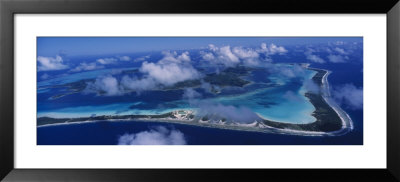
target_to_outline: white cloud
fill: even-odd
[[[129,61],[132,59],[128,56],[122,56],[118,57],[120,59],[118,60],[125,61]]]
[[[227,66],[230,66],[235,65],[239,63],[239,58],[231,52],[230,46],[225,46],[220,48],[219,47],[219,51],[215,53],[217,53],[217,58],[223,61],[221,62]]]
[[[282,75],[288,78],[292,78],[297,77],[297,74],[293,69],[289,68],[279,68],[275,66],[276,67],[271,68],[275,70],[273,71],[279,71],[278,75],[279,74]]]
[[[288,52],[283,46],[278,46],[274,44],[270,44],[270,45],[269,47],[266,43],[262,43],[261,45],[261,49],[258,51],[261,52],[265,53],[269,55],[280,54],[280,55],[284,54]]]
[[[185,99],[191,100],[192,99],[201,97],[201,94],[196,91],[192,88],[186,88],[184,91],[182,98]]]
[[[258,58],[259,56],[259,54],[255,51],[251,49],[248,48],[246,49],[242,47],[234,47],[233,49],[233,53],[235,53],[235,55],[242,59],[247,59],[252,58],[250,59]]]
[[[203,59],[207,61],[211,61],[215,59],[214,55],[211,53],[209,53],[201,52],[202,56]]]
[[[332,50],[328,47],[326,47],[325,50],[327,53],[332,53]]]
[[[245,107],[238,107],[230,105],[223,105],[219,103],[200,102],[199,104],[198,102],[199,108],[197,112],[199,116],[207,116],[209,119],[214,120],[226,119],[227,121],[239,123],[252,123],[261,118],[255,113],[249,109]]]
[[[124,76],[121,81],[121,85],[126,88],[132,90],[138,91],[149,90],[156,88],[158,84],[154,79],[148,77],[140,79],[139,79],[135,77]]]
[[[344,105],[351,109],[355,110],[362,109],[363,107],[363,91],[362,87],[360,88],[358,88],[352,84],[346,84],[334,89],[333,94],[333,95],[335,99],[339,104]]]
[[[57,55],[55,58],[51,57],[45,57],[39,56],[37,59],[38,63],[39,63],[38,67],[38,71],[43,71],[60,70],[67,69],[68,67],[68,65],[63,64],[63,59],[61,56]]]
[[[49,75],[45,73],[46,74],[43,74],[39,77],[43,80],[47,79],[51,76]]]
[[[210,44],[209,47],[208,47],[211,52],[201,52],[203,59],[210,62],[212,64],[222,64],[228,67],[234,66],[240,62],[239,58],[232,52],[230,46],[228,46],[218,47],[212,44]]]
[[[179,63],[190,62],[191,60],[189,54],[189,52],[184,52],[180,55],[178,55],[176,51],[171,52],[169,51],[165,51],[161,53],[165,56],[158,62],[161,63]]]
[[[201,88],[205,91],[209,93],[214,93],[221,90],[221,88],[220,87],[215,85],[211,85],[210,83],[206,82],[205,83],[202,79],[200,87]]]
[[[259,66],[261,65],[261,61],[260,63],[259,59],[244,59],[243,62],[244,65],[247,66],[252,67]]]
[[[271,44],[269,49],[271,54],[284,54],[288,52],[284,47],[280,46],[276,46],[275,44]]]
[[[73,72],[86,71],[99,69],[103,69],[104,67],[103,65],[112,64],[116,63],[118,60],[118,59],[122,61],[128,61],[132,59],[128,56],[116,56],[119,58],[104,58],[98,59],[94,62],[88,63],[84,62],[79,64],[78,66],[73,69],[69,70]]]
[[[310,54],[311,55],[307,55],[307,59],[308,59],[314,62],[319,63],[325,63],[325,61],[323,59],[316,55]]]
[[[190,58],[188,52],[185,52],[180,55],[173,54],[169,53],[165,53],[165,57],[156,63],[147,62],[147,61],[143,62],[140,71],[145,74],[150,78],[154,79],[158,83],[169,86],[181,81],[197,79],[201,76],[197,70],[191,66],[190,62]]]
[[[216,52],[219,48],[212,44],[209,44],[208,46],[209,50],[212,50],[210,51]]]
[[[258,51],[250,48],[238,47],[234,47],[232,48],[229,46],[218,47],[212,44],[210,44],[208,48],[210,52],[204,51],[200,52],[201,56],[202,56],[203,60],[207,61],[211,64],[215,64],[214,65],[218,64],[223,65],[226,67],[231,67],[235,66],[240,63],[241,63],[247,66],[258,66],[262,64],[262,61],[260,60],[260,56]]]
[[[119,145],[184,145],[187,143],[185,139],[184,134],[178,130],[171,129],[171,130],[161,126],[159,126],[149,131],[145,131],[134,134],[125,134],[119,137],[118,142]]]
[[[96,62],[88,63],[82,62],[84,63],[80,63],[80,65],[79,65],[73,69],[70,70],[73,72],[86,71],[100,69],[104,68],[105,67],[101,65],[97,65]]]
[[[103,76],[99,77],[94,81],[96,82],[89,82],[84,92],[89,93],[94,92],[100,95],[111,96],[122,95],[123,93],[121,88],[118,83],[118,80],[114,77],[110,75],[106,75],[108,76]]]
[[[343,63],[345,62],[345,58],[343,56],[337,55],[329,55],[328,58],[329,61],[333,63]]]
[[[268,69],[278,75],[282,76],[286,78],[290,78],[303,77],[305,76],[305,73],[304,68],[296,64],[295,65],[288,67],[287,66],[271,65]]]
[[[116,62],[118,60],[115,58],[103,58],[95,60],[99,63],[104,65],[105,64],[112,64]]]
[[[335,45],[344,45],[346,43],[343,41],[337,41],[332,43]]]
[[[266,43],[262,43],[261,46],[261,50],[263,50],[267,52],[268,52],[268,47]]]
[[[197,79],[201,77],[201,75],[190,63],[190,57],[188,52],[185,52],[179,55],[175,52],[163,52],[164,56],[161,60],[156,63],[146,62],[148,61],[143,62],[139,70],[139,71],[145,75],[141,78],[124,76],[121,81],[121,86],[130,90],[141,91],[145,90],[149,90],[157,88],[161,86],[170,86],[181,81]]]
[[[337,53],[344,55],[348,54],[344,49],[337,47],[334,49]]]
[[[261,64],[260,61],[258,52],[255,51],[255,50],[247,48],[247,49],[240,47],[234,47],[233,49],[233,53],[242,60],[242,63],[247,66],[257,66]]]
[[[189,62],[191,61],[189,54],[189,51],[188,53],[187,51],[183,53],[177,57],[177,59],[183,62],[186,62],[184,61]]]
[[[146,56],[144,56],[136,58],[132,61],[137,62],[141,62],[146,60],[151,57],[148,55]]]
[[[297,94],[292,91],[288,91],[283,95],[283,99],[284,98],[290,101],[301,102],[303,101],[301,97]]]
[[[200,77],[200,74],[193,67],[189,66],[184,66],[172,63],[170,64],[159,64],[144,62],[139,70],[143,73],[148,74],[150,78],[152,78],[158,82],[165,85],[172,85],[178,82],[187,80],[196,79]]]
[[[228,46],[218,47],[212,44],[208,45],[208,51],[200,51],[203,60],[207,61],[212,64],[216,64],[223,65],[226,67],[232,67],[238,64],[242,64],[248,66],[263,66],[267,64],[271,61],[270,55],[278,54],[282,55],[288,52],[284,47],[273,44],[269,46],[265,43],[261,43],[261,48],[256,49],[240,47],[232,47]],[[261,60],[260,54],[266,55]]]
[[[161,60],[156,63],[146,62],[148,61],[143,62],[139,70],[144,75],[140,78],[135,77],[123,76],[119,84],[117,79],[111,76],[102,76],[98,77],[94,83],[88,83],[85,93],[95,92],[101,95],[105,95],[109,96],[120,95],[127,91],[139,91],[149,90],[164,86],[170,86],[178,82],[200,78],[201,74],[190,64],[190,57],[188,52],[185,52],[180,55],[173,53],[166,52]]]
[[[311,61],[317,63],[325,63],[325,60],[324,60],[320,57],[314,54],[312,54],[316,51],[310,48],[308,48],[308,49],[305,53],[306,58]]]
[[[312,93],[318,93],[320,92],[320,88],[313,80],[309,79],[305,79],[303,83],[303,87],[308,91]]]

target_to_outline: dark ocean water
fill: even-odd
[[[357,87],[363,87],[363,68],[362,64],[326,64],[328,65],[321,66],[319,65],[320,68],[324,68],[333,71],[328,78],[329,83],[331,86],[331,90],[336,88],[341,85],[350,83],[355,85]],[[354,126],[354,130],[346,135],[344,136],[343,140],[351,140],[352,141],[358,144],[363,144],[363,110],[361,109],[355,110],[350,107],[344,103],[342,103],[341,106],[344,111],[349,114],[353,122]],[[386,122],[385,120],[377,121],[378,122]],[[347,141],[342,141],[343,143]]]
[[[192,145],[340,145],[361,144],[352,133],[344,136],[332,137],[321,137],[301,136],[283,135],[231,130],[193,126],[180,124],[175,124],[152,122],[141,122],[135,121],[123,122],[114,122],[100,121],[102,122],[79,124],[75,124],[52,126],[39,127],[37,130],[37,145],[113,145],[118,144],[118,140],[121,135],[142,132],[160,126],[181,131],[184,134],[187,144]]]

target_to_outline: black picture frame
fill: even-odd
[[[199,1],[172,0],[166,1],[158,0],[35,0],[0,0],[0,114],[0,179],[7,181],[218,181],[231,179],[248,181],[257,180],[280,181],[291,181],[295,180],[306,181],[400,181],[400,127],[399,96],[400,40],[399,31],[400,3],[396,0],[379,1],[353,0],[306,0],[302,1],[286,0],[268,0],[264,1],[248,0],[223,0],[217,1],[207,0]],[[237,13],[242,14],[255,13],[259,14],[270,13],[318,13],[340,13],[379,13],[387,15],[387,169],[381,169],[14,169],[14,14],[31,14],[32,13],[67,13],[71,14],[102,13],[202,13]]]

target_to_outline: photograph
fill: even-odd
[[[40,36],[36,39],[37,80],[36,85],[37,112],[36,145],[42,145],[363,145],[363,37],[286,37],[226,37],[220,36],[194,37],[87,37],[64,37]]]
[[[152,0],[146,1],[127,1],[101,0],[97,1],[59,0],[0,1],[0,83],[0,102],[4,106],[0,111],[0,181],[138,181],[223,181],[227,179],[244,179],[251,181],[267,178],[272,181],[400,181],[400,116],[399,112],[400,100],[400,57],[400,5],[399,0],[379,1],[295,1],[291,0],[273,1],[193,1],[189,2]]]

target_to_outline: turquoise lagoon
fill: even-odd
[[[219,94],[210,94],[199,88],[193,88],[204,96],[200,98],[196,98],[189,100],[182,98],[183,90],[156,91],[148,91],[145,93],[132,93],[127,96],[116,96],[112,97],[78,93],[65,96],[55,100],[49,100],[48,97],[62,90],[52,89],[44,89],[38,90],[38,117],[46,116],[58,118],[69,117],[86,117],[96,115],[114,115],[137,114],[160,114],[176,110],[192,110],[196,112],[198,108],[197,102],[247,108],[254,112],[262,118],[274,121],[289,123],[310,123],[316,120],[311,114],[316,109],[303,94],[308,91],[303,85],[303,81],[312,78],[316,72],[305,68],[302,79],[291,79],[274,74],[263,74],[263,69],[252,72],[250,76],[242,77],[252,82],[242,88],[238,87],[228,87],[222,88]],[[101,75],[114,73],[121,70],[131,69],[133,68],[127,68],[123,69],[108,69],[71,74],[67,76],[46,81],[38,82],[38,87],[41,87],[54,84],[63,84],[78,81],[84,79],[96,78]],[[285,65],[287,68],[292,66]]]

